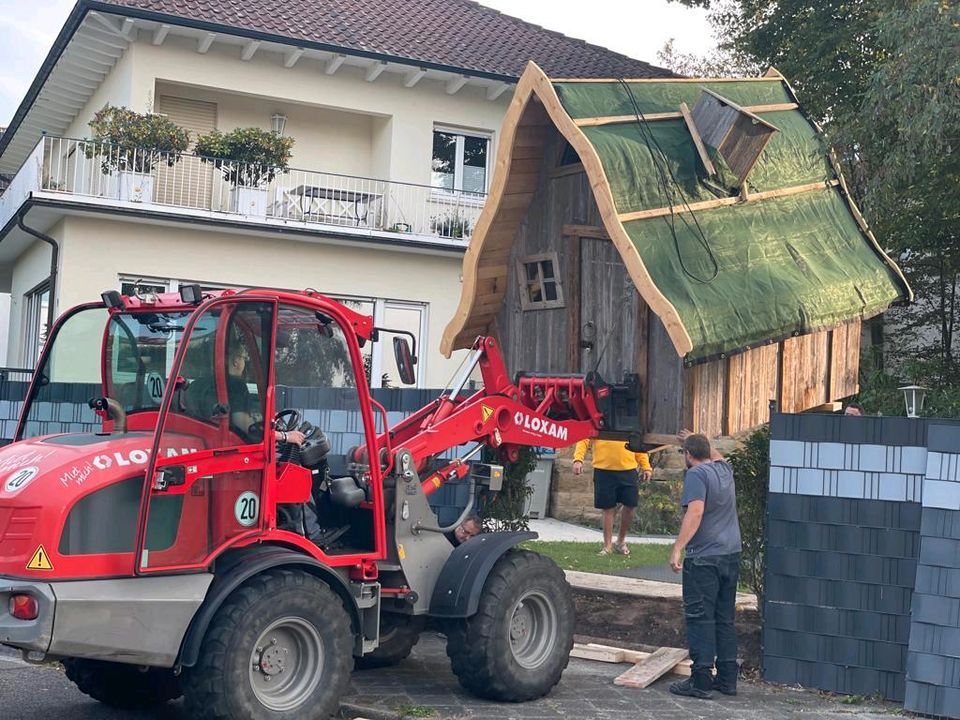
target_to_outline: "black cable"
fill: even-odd
[[[647,122],[631,89],[623,77],[617,79],[627,94],[633,107],[639,133],[649,152],[658,176],[661,193],[668,204],[670,211],[669,216],[664,216],[666,222],[670,228],[681,269],[691,279],[702,284],[709,284],[719,275],[719,263],[687,199],[668,162],[665,154],[655,136],[647,125]],[[713,271],[709,278],[705,279],[698,276],[687,268],[681,251],[679,237],[676,230],[676,221],[677,213],[673,210],[676,204],[671,191],[671,181],[676,188],[686,213],[681,213],[680,218],[691,232],[698,236],[698,241],[706,252],[713,267]],[[686,218],[687,213],[692,218],[695,229]],[[666,179],[669,173],[670,182]]]

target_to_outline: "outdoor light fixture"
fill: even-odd
[[[287,116],[279,112],[272,115],[272,130],[277,135],[282,136],[284,132],[287,120]]]
[[[123,307],[123,300],[121,294],[115,290],[111,290],[101,293],[101,297],[106,307],[115,309]]]
[[[922,411],[927,388],[916,385],[907,385],[898,389],[904,393],[907,417],[914,418],[918,417]]]
[[[182,303],[196,305],[202,302],[202,292],[201,287],[197,284],[181,284],[179,287],[179,293]]]

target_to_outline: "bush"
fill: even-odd
[[[765,425],[748,436],[740,447],[726,456],[732,466],[737,490],[737,503],[742,542],[741,565],[741,582],[757,594],[759,612],[763,609],[765,536],[767,503],[769,480],[769,449],[770,441],[769,426]]]
[[[679,530],[681,517],[680,502],[683,484],[681,480],[667,480],[669,481],[641,482],[639,490],[639,501],[634,519],[630,530],[640,535],[676,535]]]
[[[148,174],[156,164],[165,163],[170,167],[178,162],[189,144],[189,133],[162,115],[139,113],[124,107],[107,105],[95,114],[89,125],[93,132],[94,143],[84,144],[84,151],[87,158],[101,157],[102,172],[107,175],[114,171],[127,171]]]
[[[529,446],[520,446],[517,462],[504,462],[504,477],[501,491],[487,497],[482,504],[481,513],[485,528],[496,532],[503,531],[524,531],[528,529],[529,516],[525,513],[527,502],[533,490],[526,481],[527,475],[535,469],[539,455]],[[492,457],[484,462],[496,462],[491,451],[485,451],[485,457]]]
[[[226,133],[216,131],[197,137],[195,151],[203,162],[212,163],[222,173],[225,180],[233,185],[258,188],[273,180],[278,173],[286,172],[295,139],[253,127],[235,129]]]
[[[919,360],[902,363],[898,373],[901,379],[880,370],[862,370],[860,377],[860,391],[856,399],[864,406],[865,414],[872,415],[905,416],[904,396],[898,388],[911,383],[928,388],[923,408],[920,415],[927,417],[960,418],[960,371],[957,367],[945,368],[941,363]]]

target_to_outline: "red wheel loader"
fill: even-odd
[[[441,527],[427,497],[451,479],[467,480],[471,497],[499,489],[503,466],[470,462],[482,448],[493,448],[504,462],[515,458],[520,445],[562,447],[594,435],[617,436],[615,417],[636,419],[636,387],[608,384],[594,376],[508,375],[494,338],[479,337],[451,389],[392,427],[367,386],[363,347],[391,336],[398,373],[407,384],[415,379],[416,350],[402,332],[374,327],[372,319],[314,291],[249,290],[208,292],[185,284],[178,293],[124,297],[114,291],[64,314],[53,328],[29,388],[13,444],[0,448],[0,643],[20,650],[28,661],[59,659],[80,690],[105,703],[124,708],[145,707],[184,695],[190,715],[203,719],[324,718],[334,711],[354,666],[396,663],[408,654],[429,617],[442,624],[454,672],[466,689],[500,701],[523,701],[544,695],[560,680],[572,645],[574,611],[569,588],[554,562],[516,546],[536,534],[525,532],[483,533],[457,545],[453,525]],[[324,430],[356,436],[356,446],[332,451]],[[479,373],[481,389],[464,391]],[[460,446],[459,459],[438,461]]]

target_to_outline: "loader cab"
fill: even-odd
[[[278,460],[273,421],[278,412],[293,408],[311,416],[320,427],[334,404],[354,410],[353,444],[375,448],[377,436],[358,340],[369,339],[373,321],[317,294],[271,291],[205,292],[194,304],[174,294],[154,296],[148,304],[139,298],[123,298],[113,306],[92,303],[71,310],[57,322],[39,363],[19,423],[16,444],[0,450],[0,465],[9,453],[33,453],[39,476],[9,498],[0,493],[0,512],[6,505],[40,506],[42,535],[23,544],[27,555],[41,542],[61,578],[203,570],[228,549],[266,541],[296,547],[331,565],[356,566],[384,554],[385,530],[379,467],[361,468],[369,491],[364,501],[339,520],[350,528],[338,550],[328,554],[301,535],[278,526],[278,507],[307,502],[314,478],[309,468]],[[110,417],[97,416],[86,401],[97,397],[112,401]],[[11,569],[22,571],[30,557],[11,559]],[[337,448],[339,470],[347,471],[343,447]]]

